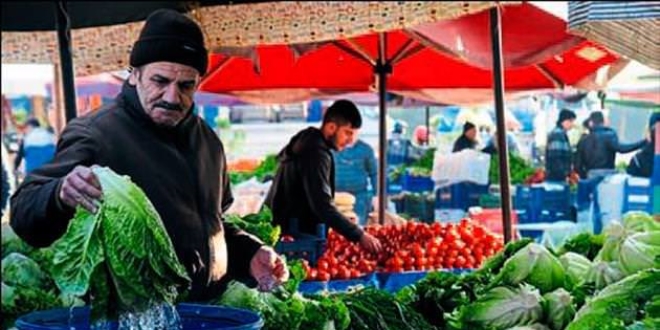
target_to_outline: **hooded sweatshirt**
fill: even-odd
[[[332,152],[334,148],[330,142],[326,140],[320,130],[312,126],[296,134],[278,155],[278,170],[265,202],[272,210],[275,223],[281,226],[284,233],[290,233],[291,229],[289,225],[291,219],[297,219],[299,232],[313,235],[317,234],[317,225],[322,223],[333,229],[351,241],[359,241],[363,234],[363,230],[339,213],[333,204],[335,175],[335,167]]]

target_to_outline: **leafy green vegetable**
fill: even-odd
[[[3,282],[9,285],[19,285],[23,286],[43,289],[48,288],[51,283],[48,276],[35,261],[19,253],[12,253],[2,259],[2,276]]]
[[[534,241],[533,239],[529,238],[522,238],[522,239],[508,243],[504,248],[504,249],[485,261],[481,268],[477,272],[481,273],[494,274],[498,274],[506,261],[514,255],[519,251]]]
[[[544,310],[546,317],[546,324],[548,324],[552,330],[563,330],[573,318],[576,312],[571,295],[566,291],[564,289],[560,288],[543,296],[544,300]]]
[[[505,262],[501,272],[493,282],[494,285],[501,283],[509,285],[517,285],[524,282],[532,285],[538,288],[543,293],[547,293],[565,285],[566,277],[564,269],[559,260],[544,247],[536,243],[531,243],[520,250]]]
[[[654,220],[652,216],[645,212],[637,211],[632,211],[625,214],[623,218],[624,228],[625,226],[626,230],[638,232],[660,231],[660,223]]]
[[[567,279],[570,283],[569,287],[573,287],[584,281],[589,271],[593,266],[591,261],[582,255],[572,252],[568,252],[562,255],[561,255],[559,259],[566,272]]]
[[[488,283],[489,277],[481,273],[472,273],[463,275],[459,275],[447,272],[431,272],[424,279],[401,290],[397,295],[398,300],[410,306],[420,313],[432,325],[440,327],[444,327],[448,321],[446,315],[451,314],[461,306],[475,301],[485,288],[486,284]]]
[[[281,233],[281,228],[278,226],[273,226],[271,210],[265,205],[260,212],[256,214],[250,214],[243,217],[233,214],[225,215],[225,222],[233,225],[240,229],[245,231],[257,237],[267,245],[271,246],[275,246],[279,240]]]
[[[656,260],[660,254],[660,231],[652,231],[650,232],[642,232],[633,234],[625,238],[619,249],[618,261],[619,261],[623,270],[629,275],[648,268],[660,268],[660,264]]]
[[[511,184],[523,184],[527,178],[534,174],[535,170],[524,158],[514,153],[509,153],[510,180]],[[491,160],[489,170],[489,179],[491,183],[499,183],[500,178],[499,171],[499,155],[496,154],[491,155]]]
[[[460,321],[460,329],[485,329],[504,330],[512,327],[533,324],[541,320],[543,316],[542,298],[537,289],[529,285],[523,284],[519,288],[515,289],[507,287],[498,287],[491,290],[479,298],[476,302],[462,307],[458,318]]]
[[[640,307],[643,306],[654,297],[660,295],[660,270],[656,269],[649,269],[627,277],[620,281],[608,286],[600,292],[577,312],[575,319],[568,325],[567,330],[615,329],[625,329],[626,325],[634,323],[638,318]]]
[[[581,234],[572,237],[567,240],[558,251],[560,255],[562,255],[568,252],[573,252],[582,255],[590,260],[594,260],[594,259],[603,246],[605,238],[603,234],[579,233]]]
[[[342,298],[347,307],[350,312],[350,330],[397,330],[402,329],[433,330],[433,326],[427,323],[422,315],[408,306],[398,301],[392,296],[386,292],[373,288],[365,288],[365,289],[346,294]]]
[[[119,312],[126,311],[137,312],[145,310],[153,304],[165,302],[173,304],[177,296],[177,288],[186,288],[190,281],[185,269],[178,261],[171,241],[157,212],[142,190],[127,177],[118,175],[108,168],[94,168],[93,170],[100,182],[104,193],[104,198],[97,213],[93,215],[81,208],[77,210],[65,235],[53,244],[54,253],[53,276],[63,294],[80,297],[89,292],[92,298],[92,320],[113,316]]]

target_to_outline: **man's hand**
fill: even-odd
[[[91,167],[80,166],[76,166],[63,180],[58,196],[61,202],[75,209],[79,205],[81,206],[90,212],[95,213],[98,211],[98,205],[99,201],[102,196],[101,186],[99,181],[92,171]]]
[[[378,253],[382,250],[382,246],[379,240],[375,237],[365,232],[361,238],[360,241],[360,245],[368,251],[374,253]]]
[[[289,271],[284,260],[270,247],[262,246],[253,257],[250,263],[250,273],[258,281],[258,289],[261,291],[271,291],[277,286],[282,284],[288,280],[289,276]]]

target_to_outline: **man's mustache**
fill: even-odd
[[[183,107],[179,104],[170,103],[165,101],[163,101],[156,103],[154,106],[154,108],[159,107],[157,108],[162,108],[169,111],[173,111],[182,112],[184,111]]]

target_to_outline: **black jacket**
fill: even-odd
[[[465,149],[474,149],[476,146],[476,141],[473,141],[468,138],[463,134],[455,141],[452,151],[452,153],[459,152]]]
[[[332,204],[335,190],[334,186],[335,178],[334,160],[331,151],[333,147],[324,138],[321,131],[316,128],[310,127],[295,135],[284,149],[278,155],[278,170],[266,199],[266,205],[270,207],[276,224],[282,226],[284,232],[289,232],[289,219],[298,219],[300,232],[316,235],[317,224],[324,223],[352,241],[358,241],[364,232],[337,211],[336,207]]]
[[[11,224],[17,234],[32,246],[43,247],[49,245],[64,234],[74,210],[60,203],[57,193],[65,175],[79,165],[89,166],[94,165],[107,166],[119,174],[127,175],[142,188],[157,210],[172,241],[178,258],[186,268],[193,281],[189,299],[197,301],[206,300],[220,294],[228,280],[233,277],[250,280],[249,269],[250,260],[262,244],[255,238],[222,223],[220,214],[229,207],[233,200],[226,171],[226,162],[222,144],[213,131],[198,117],[190,114],[174,129],[163,129],[155,125],[145,113],[138,100],[135,88],[125,84],[115,102],[89,115],[72,120],[64,130],[58,143],[55,159],[50,163],[36,170],[29,175],[11,199]],[[210,268],[228,275],[207,285],[210,278]]]
[[[625,153],[634,151],[645,146],[648,142],[645,140],[630,144],[620,144],[617,133],[612,128],[601,126],[597,126],[592,129],[591,133],[583,137],[578,144],[575,167],[582,178],[586,178],[586,176],[590,170],[599,169],[615,169],[615,164],[616,152]]]
[[[651,132],[651,143],[649,143],[633,156],[627,168],[627,173],[634,176],[650,178],[653,173],[655,150],[655,134],[653,130]]]

